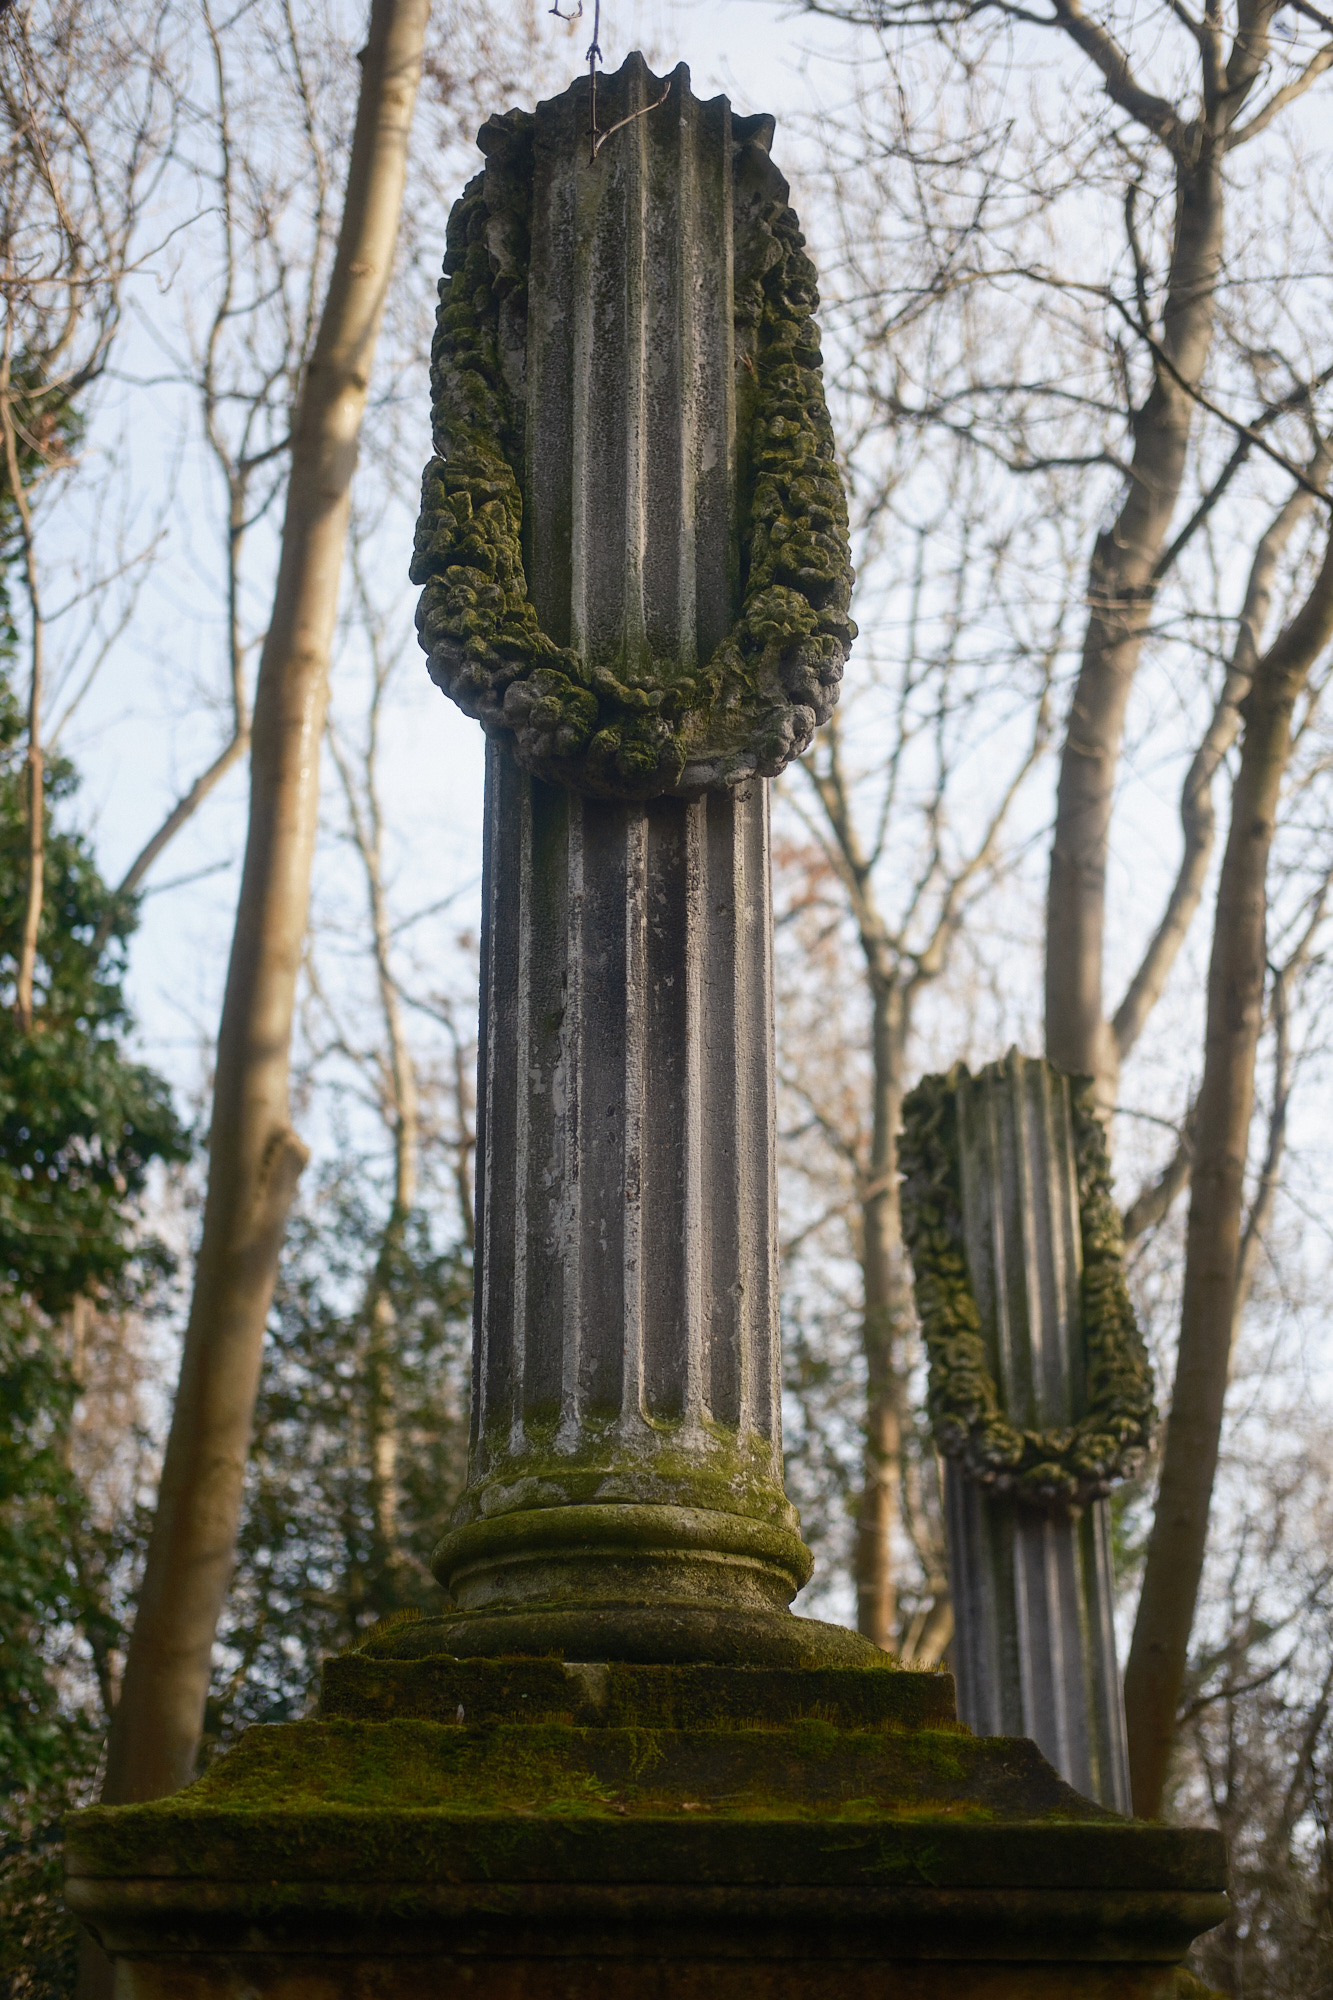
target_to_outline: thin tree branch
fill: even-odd
[[[1265,130],[1281,110],[1304,95],[1333,64],[1333,41],[1314,54],[1299,76],[1277,90],[1245,125],[1232,131],[1227,140],[1228,151],[1242,146]]]

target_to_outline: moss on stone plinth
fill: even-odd
[[[407,1718],[477,1726],[515,1720],[656,1729],[780,1729],[799,1721],[832,1722],[845,1729],[956,1729],[954,1682],[945,1671],[893,1671],[885,1655],[883,1669],[813,1668],[799,1672],[758,1666],[678,1665],[627,1666],[621,1663],[564,1663],[555,1659],[384,1658],[363,1650],[331,1659],[324,1664],[320,1719],[379,1721]]]
[[[566,1993],[621,2000],[864,2000],[890,1991],[899,2000],[1177,2000],[1174,1971],[1191,1940],[1225,1915],[1225,1855],[1218,1835],[1128,1822],[1074,1793],[1026,1740],[976,1737],[956,1722],[948,1674],[564,1662],[553,1658],[389,1659],[362,1651],[328,1662],[319,1720],[252,1729],[191,1788],[167,1800],[75,1814],[67,1827],[68,1901],[119,1960],[120,2000],[416,2000],[422,1992],[466,1990],[471,2000],[545,2000]]]
[[[1118,1923],[1150,1939],[1150,1958],[1221,1917],[1224,1857],[1218,1836],[1127,1822],[1071,1791],[1027,1740],[975,1737],[953,1719],[949,1676],[890,1673],[644,1668],[537,1660],[392,1662],[355,1654],[329,1664],[322,1720],[254,1728],[196,1784],[171,1799],[74,1815],[67,1838],[73,1905],[109,1933],[151,1918],[157,1937],[179,1920],[196,1939],[243,1914],[253,1936],[272,1942],[343,1924],[348,1950],[392,1942],[394,1924],[428,1938],[433,1924],[515,1913],[541,1938],[582,1917],[621,1951],[638,1949],[618,1925],[676,1908],[696,1926],[731,1917],[754,1924],[788,1900],[871,1928],[890,1914],[924,1938],[938,1909],[937,1950],[974,1958],[1017,1947],[1050,1903],[1050,1922],[1112,1936]]]

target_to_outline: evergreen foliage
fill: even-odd
[[[61,1321],[80,1295],[115,1309],[135,1303],[165,1268],[165,1251],[140,1231],[139,1208],[152,1162],[183,1159],[186,1143],[163,1080],[125,1054],[129,1021],[119,976],[133,912],[117,911],[112,958],[96,963],[90,942],[110,896],[83,838],[57,822],[77,783],[68,762],[49,765],[46,891],[39,948],[39,1000],[32,1034],[20,1032],[10,1006],[24,902],[25,778],[14,753],[21,728],[12,692],[0,686],[0,1066],[0,1609],[0,1786],[35,1793],[67,1772],[85,1728],[61,1707],[52,1661],[71,1628],[104,1645],[109,1612],[97,1583],[115,1552],[85,1546],[87,1509],[68,1461],[68,1435],[76,1389]]]
[[[11,1010],[27,839],[20,717],[8,683],[0,682],[0,1588],[0,1991],[43,1997],[72,1993],[78,1942],[60,1900],[60,1819],[93,1783],[107,1716],[92,1690],[124,1636],[125,1591],[147,1541],[148,1509],[99,1527],[70,1458],[78,1383],[68,1332],[74,1301],[93,1297],[103,1313],[150,1306],[170,1259],[141,1226],[141,1202],[152,1163],[184,1159],[187,1146],[163,1081],[126,1054],[129,1020],[121,984],[132,909],[118,910],[108,952],[96,963],[90,943],[110,897],[84,840],[64,824],[77,779],[67,762],[49,766],[47,872],[34,1033],[22,1037]],[[206,1725],[207,1751],[252,1722],[300,1715],[323,1656],[351,1644],[383,1615],[438,1603],[428,1553],[464,1480],[471,1261],[421,1210],[386,1232],[386,1200],[372,1161],[344,1151],[293,1219],[271,1320],[238,1563]],[[376,1431],[392,1427],[396,1539],[387,1549],[375,1523]],[[378,1368],[378,1407],[366,1391]]]
[[[209,1702],[205,1735],[210,1748],[249,1723],[297,1719],[308,1707],[322,1658],[356,1644],[377,1621],[396,1612],[438,1608],[442,1596],[429,1571],[430,1552],[465,1481],[468,1428],[467,1380],[472,1290],[470,1255],[461,1245],[440,1240],[434,1213],[418,1207],[401,1231],[387,1230],[372,1162],[352,1155],[332,1164],[289,1225],[261,1380],[235,1580],[220,1635],[222,1666]],[[393,1539],[379,1532],[388,1484]]]
[[[125,1052],[130,1023],[121,983],[132,908],[115,909],[109,952],[98,959],[91,942],[111,897],[84,838],[63,822],[78,779],[67,760],[49,761],[45,781],[48,827],[35,1020],[30,1035],[20,1030],[11,1007],[26,893],[27,783],[18,706],[7,678],[0,680],[0,1791],[4,1846],[0,1866],[1,1966],[11,1993],[53,1994],[64,1990],[73,1967],[74,1937],[58,1903],[60,1814],[95,1770],[106,1718],[99,1705],[70,1694],[73,1658],[105,1664],[121,1635],[111,1585],[123,1568],[139,1523],[97,1528],[69,1455],[78,1385],[69,1348],[69,1313],[80,1297],[112,1312],[140,1303],[169,1267],[165,1249],[142,1231],[141,1204],[152,1163],[182,1160],[188,1148],[164,1081]],[[0,648],[12,654],[13,632],[3,603]],[[0,531],[8,526],[12,503],[0,512]]]

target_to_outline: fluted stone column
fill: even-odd
[[[1084,1282],[1089,1187],[1080,1188],[1071,1078],[1015,1051],[973,1077],[962,1066],[947,1079],[931,1079],[948,1119],[939,1137],[956,1171],[952,1191],[937,1177],[925,1230],[918,1107],[909,1116],[907,1205],[928,1345],[933,1346],[932,1408],[945,1446],[946,1533],[956,1632],[953,1653],[960,1717],[981,1735],[1029,1735],[1075,1789],[1121,1811],[1130,1810],[1123,1708],[1114,1634],[1108,1486],[1114,1418],[1089,1418],[1088,1314],[1105,1289],[1090,1297]],[[931,1236],[952,1200],[957,1205],[945,1234],[956,1234],[997,1406],[987,1423],[970,1356],[948,1351],[950,1332],[930,1317],[939,1311],[939,1267],[930,1263]],[[1122,1337],[1133,1350],[1137,1340],[1121,1294]],[[970,1401],[976,1429],[968,1441],[958,1419]]]
[[[1130,1811],[1124,1717],[1114,1632],[1109,1500],[1096,1499],[1081,1509],[1029,1506],[992,1494],[951,1461],[946,1471],[946,1527],[956,1622],[955,1662],[960,1717],[981,1734],[1030,1736],[1074,1788],[1119,1810]],[[1068,1077],[1015,1054],[959,1088],[959,1130],[964,1226],[969,1267],[983,1323],[992,1329],[1004,1406],[1019,1425],[1042,1430],[1070,1427],[1087,1405],[1080,1307],[1082,1249]]]
[[[587,85],[482,128],[487,165],[452,221],[434,382],[442,456],[428,470],[417,576],[427,585],[419,621],[435,679],[488,728],[479,1082],[477,1279],[469,1482],[434,1563],[473,1647],[585,1649],[584,1657],[727,1657],[801,1646],[786,1608],[812,1567],[782,1480],[768,780],[830,711],[849,640],[845,514],[818,376],[814,276],[768,149],[773,121],[693,99],[683,65],[665,85],[634,56],[598,89],[598,125],[611,133],[591,162]],[[521,497],[522,563],[504,541]]]
[[[665,797],[633,805],[586,798],[522,773],[503,747],[488,750],[479,1127],[477,1304],[469,1490],[437,1564],[461,1607],[655,1595],[770,1609],[785,1607],[810,1570],[782,1484],[774,1176],[774,1123],[767,785],[761,780],[690,802]]]

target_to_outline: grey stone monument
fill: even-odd
[[[904,1224],[914,1261],[917,1301],[931,1365],[930,1412],[945,1462],[946,1531],[956,1626],[954,1657],[960,1717],[980,1734],[1030,1736],[1076,1789],[1124,1812],[1130,1808],[1122,1697],[1116,1658],[1107,1491],[1141,1454],[1152,1418],[1151,1377],[1122,1276],[1119,1217],[1110,1196],[1108,1162],[1089,1087],[1015,1051],[973,1077],[963,1065],[921,1084],[904,1106]]]
[[[767,146],[772,122],[694,100],[683,68],[663,83],[637,59],[590,87],[482,128],[486,167],[452,215],[432,384],[438,456],[428,469],[415,567],[431,673],[488,731],[476,1312],[470,1481],[435,1558],[451,1602],[439,1615],[389,1624],[326,1666],[316,1715],[250,1731],[179,1796],[70,1817],[66,1898],[115,1960],[118,2000],[417,2000],[423,1992],[497,1999],[825,2000],[908,1992],[917,2000],[1175,2000],[1175,1970],[1191,1938],[1225,1914],[1225,1855],[1215,1832],[1133,1825],[1069,1788],[1030,1741],[975,1736],[957,1723],[950,1675],[901,1671],[867,1639],[789,1613],[810,1561],[783,1489],[779,1431],[767,781],[828,713],[851,635],[845,516],[819,374],[813,272]]]

